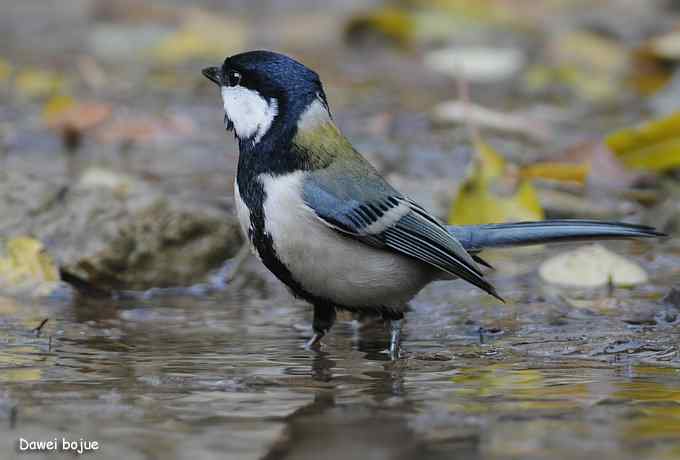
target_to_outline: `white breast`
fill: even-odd
[[[363,307],[382,306],[399,307],[407,302],[433,279],[433,272],[420,262],[391,252],[373,248],[350,237],[346,237],[324,224],[302,200],[302,182],[305,172],[298,172],[287,175],[274,177],[268,175],[259,176],[266,194],[264,205],[265,229],[271,236],[278,257],[287,267],[293,276],[310,293],[327,298],[339,304],[358,308]]]

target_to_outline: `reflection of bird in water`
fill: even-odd
[[[336,364],[336,362],[328,358],[329,354],[324,352],[320,351],[316,353],[312,362],[311,372],[313,380],[324,382],[330,382],[333,376],[332,371],[333,368]]]
[[[312,403],[299,409],[285,419],[286,429],[262,460],[295,459],[305,459],[316,460],[322,459],[337,460],[376,458],[376,459],[407,459],[420,458],[425,453],[418,442],[418,434],[410,428],[406,411],[399,407],[392,412],[386,410],[378,404],[366,404],[366,396],[373,398],[380,402],[390,397],[400,395],[389,390],[394,387],[394,378],[401,380],[401,371],[386,371],[367,372],[371,380],[367,381],[365,392],[361,392],[355,402],[336,404],[336,397],[343,389],[333,388],[318,390]],[[324,382],[333,381],[327,379],[336,363],[325,353],[317,353],[312,364],[312,373],[315,379],[320,376]]]

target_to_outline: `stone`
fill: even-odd
[[[188,285],[205,280],[206,276],[236,254],[242,243],[239,227],[235,217],[215,205],[191,202],[163,192],[153,184],[137,178],[106,170],[90,169],[74,184],[51,182],[30,175],[5,171],[0,172],[0,195],[4,197],[0,204],[0,239],[26,235],[40,239],[61,268],[101,288],[114,289],[144,289],[159,287]]]

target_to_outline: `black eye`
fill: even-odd
[[[236,86],[240,84],[242,77],[242,76],[239,72],[232,70],[231,69],[228,73],[228,85],[231,86]]]

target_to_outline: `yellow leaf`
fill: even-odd
[[[534,179],[538,178],[551,180],[576,182],[580,184],[584,184],[589,173],[590,168],[588,164],[580,163],[541,162],[523,167],[520,172],[521,177],[528,179]]]
[[[587,100],[597,102],[610,100],[617,95],[616,86],[609,74],[596,73],[586,69],[565,65],[561,65],[545,71],[544,80],[546,84],[558,83],[558,84],[568,88],[576,95]]]
[[[680,137],[672,139],[652,145],[624,155],[621,158],[623,163],[627,166],[631,168],[655,171],[663,171],[680,167]]]
[[[543,212],[536,192],[530,181],[526,180],[521,181],[514,193],[508,196],[502,195],[494,191],[493,187],[502,177],[505,170],[505,160],[487,144],[479,140],[476,144],[477,156],[470,176],[462,185],[453,204],[449,217],[449,222],[458,225],[467,225],[526,220],[538,220],[543,219]]]
[[[100,124],[111,116],[112,108],[107,104],[95,102],[77,102],[69,96],[63,95],[56,95],[49,99],[45,104],[43,108],[43,119],[50,128],[57,129],[67,129],[79,132],[83,132]]]
[[[48,122],[54,119],[62,114],[74,106],[74,101],[71,97],[64,95],[55,95],[48,100],[45,104],[43,108],[43,119]]]
[[[550,57],[560,64],[596,73],[598,76],[613,75],[625,70],[629,58],[627,50],[620,42],[596,33],[576,30],[567,33],[556,35],[549,46],[553,53]]]
[[[153,51],[153,55],[158,59],[168,64],[175,64],[194,59],[217,60],[221,61],[226,56],[245,46],[245,28],[240,22],[226,18],[207,14],[196,10],[192,10],[180,28],[160,43]]]
[[[530,181],[524,179],[520,184],[515,195],[507,200],[505,209],[506,215],[505,221],[541,220],[545,218],[543,210],[541,206],[539,197],[534,187]]]
[[[645,123],[636,127],[624,129],[611,134],[605,138],[605,143],[620,159],[626,165],[633,168],[657,171],[662,171],[674,168],[680,167],[680,112],[676,112],[667,117]]]
[[[382,37],[401,47],[407,47],[413,42],[415,27],[414,20],[405,10],[398,8],[384,7],[360,14],[350,19],[345,29],[345,35],[350,42],[372,34]]]
[[[56,73],[48,71],[30,69],[20,71],[16,76],[15,85],[18,92],[23,95],[30,98],[38,98],[53,95],[58,93],[62,93],[66,85],[64,78]]]
[[[647,43],[635,50],[632,54],[633,63],[631,64],[632,74],[629,79],[629,84],[634,87],[637,91],[643,95],[650,95],[660,90],[670,81],[672,68],[668,64],[668,60],[656,54],[654,48]]]
[[[604,102],[614,99],[618,96],[619,88],[627,74],[630,58],[628,51],[618,42],[600,34],[578,30],[564,33],[556,33],[546,46],[545,55],[547,63],[531,67],[524,77],[527,87],[532,90],[543,90],[557,85],[568,88],[576,95],[589,101]]]
[[[451,210],[449,218],[449,223],[461,225],[495,222],[501,221],[504,214],[497,201],[489,194],[488,190],[473,181],[469,181],[462,186],[458,193]]]
[[[50,256],[45,250],[41,242],[32,238],[20,236],[9,240],[6,244],[5,257],[0,257],[0,277],[12,284],[16,285],[25,282],[55,282],[59,280],[59,275],[57,267]]]
[[[505,169],[505,159],[497,153],[487,144],[483,140],[479,140],[475,143],[475,147],[478,157],[481,162],[481,167],[479,171],[483,180],[488,181],[500,177]]]
[[[13,69],[9,62],[1,58],[0,59],[0,82],[5,81],[9,78],[11,74]]]

